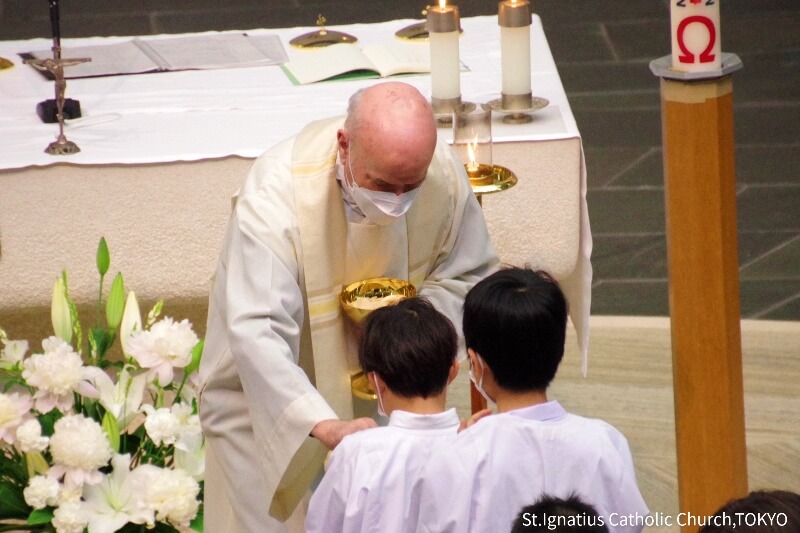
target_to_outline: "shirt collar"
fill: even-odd
[[[565,417],[568,413],[556,400],[507,412],[510,415],[532,420],[541,421],[555,420]]]
[[[412,413],[396,409],[392,411],[388,425],[391,426],[413,429],[444,429],[460,425],[460,420],[454,407],[440,413],[427,415]]]

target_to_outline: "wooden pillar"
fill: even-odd
[[[698,516],[711,515],[728,500],[746,495],[748,490],[742,371],[733,126],[733,78],[729,75],[708,79],[679,80],[662,77],[661,87],[669,282],[679,496],[680,511]],[[697,531],[697,526],[685,525],[682,533]]]

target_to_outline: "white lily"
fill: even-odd
[[[119,372],[116,384],[105,372],[98,373],[94,376],[93,383],[95,387],[99,392],[99,403],[116,418],[119,429],[123,430],[132,422],[139,412],[148,380],[147,374],[143,373],[131,377],[127,367]]]
[[[127,523],[154,525],[154,511],[141,505],[139,496],[134,489],[136,472],[130,470],[130,454],[114,456],[111,461],[112,469],[111,473],[104,475],[102,482],[96,485],[84,486],[83,493],[84,500],[83,505],[84,514],[88,520],[88,533],[112,533],[120,529]]]
[[[137,299],[134,291],[129,291],[124,310],[120,327],[120,339],[122,350],[126,357],[132,357],[128,349],[128,342],[131,335],[136,331],[142,331],[142,323],[141,314]]]
[[[175,446],[174,458],[176,467],[185,471],[198,482],[204,480],[205,464],[205,443],[200,425],[183,426]]]
[[[73,326],[69,306],[66,297],[63,276],[59,276],[54,285],[52,294],[51,311],[51,320],[55,334],[67,343],[71,343]]]

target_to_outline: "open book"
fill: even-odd
[[[348,77],[385,77],[398,74],[423,73],[430,72],[430,55],[428,44],[393,42],[391,43],[370,45],[360,49],[356,44],[342,43],[297,53],[292,60],[282,65],[283,70],[294,84],[306,84],[334,78],[344,74]]]
[[[199,69],[210,69],[273,65],[285,62],[288,58],[278,35],[251,36],[246,34],[222,34],[211,33],[206,34],[156,39],[134,39],[120,43],[78,47],[62,47],[62,58],[90,57],[92,61],[65,68],[64,72],[67,79],[124,74],[131,74],[158,71],[169,71]],[[50,50],[31,52],[25,55],[39,59],[53,57]]]

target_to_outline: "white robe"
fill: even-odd
[[[639,516],[640,523],[650,513],[638,489],[631,455],[624,435],[605,422],[569,414],[555,401],[488,417],[459,434],[456,440],[445,449],[434,450],[413,489],[410,520],[418,532],[467,532],[508,531],[522,508],[535,502],[544,494],[565,498],[574,492],[603,515],[611,533],[642,531],[642,527],[613,527],[629,515]]]
[[[297,471],[301,488],[317,474],[310,467],[294,468],[298,447],[309,445],[321,468],[320,444],[307,436],[319,421],[353,415],[331,407],[329,393],[350,399],[350,371],[358,370],[355,345],[351,337],[345,361],[337,360],[335,366],[346,370],[335,375],[324,366],[332,360],[327,351],[311,350],[308,299],[306,292],[308,263],[317,260],[302,243],[293,169],[294,139],[288,139],[257,159],[243,184],[223,242],[210,301],[204,352],[200,369],[201,387],[200,416],[207,444],[207,478],[205,484],[205,526],[207,533],[286,531],[287,527],[272,516],[283,518],[294,510],[294,500],[282,508],[276,508],[278,481]],[[335,283],[350,283],[366,277],[387,276],[409,279],[419,275],[418,294],[425,296],[459,328],[463,298],[471,286],[498,266],[479,205],[470,190],[464,167],[446,144],[440,140],[433,161],[444,175],[431,174],[422,187],[448,191],[447,208],[430,213],[417,208],[415,217],[430,218],[429,233],[442,245],[432,256],[431,267],[420,273],[426,263],[409,264],[410,236],[404,219],[386,228],[346,222],[338,185],[333,191],[338,196],[338,205],[330,201],[325,205],[343,209],[337,214],[320,208],[317,219],[346,229],[346,243],[334,252],[344,254],[344,277]],[[319,152],[335,157],[335,126],[326,121],[329,143]],[[321,377],[327,380],[327,393],[318,390]],[[334,308],[331,320],[342,320],[340,311]],[[330,158],[330,180],[323,183],[336,183]],[[368,241],[382,246],[364,246]]]
[[[459,420],[454,408],[442,413],[433,415],[422,415],[396,410],[392,412],[388,426],[360,432],[346,437],[333,452],[325,475],[312,496],[306,520],[306,532],[311,533],[352,533],[361,532],[386,533],[407,531],[407,519],[410,493],[413,482],[432,449],[446,445],[456,438]]]

